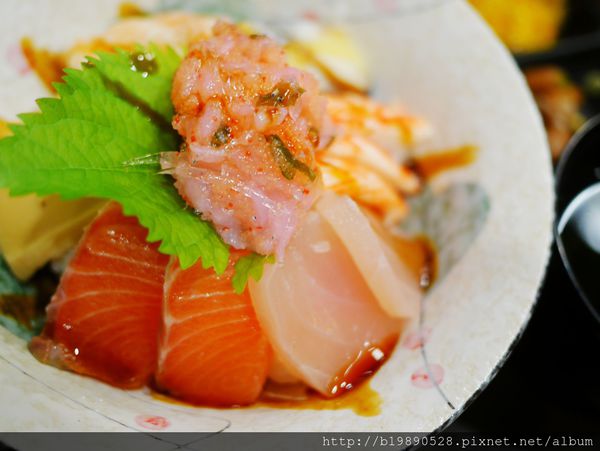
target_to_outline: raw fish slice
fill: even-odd
[[[234,293],[232,287],[233,265],[241,254],[233,252],[229,268],[220,277],[211,269],[203,269],[200,263],[186,270],[181,269],[175,258],[168,267],[165,286],[163,325],[161,332],[159,359],[156,380],[158,387],[176,397],[194,403],[216,405],[242,405],[251,403],[257,399],[265,382],[271,361],[271,349],[258,323],[247,291],[240,295]]]
[[[269,380],[278,384],[301,384],[301,378],[291,373],[284,363],[279,359],[277,355],[274,355],[271,364],[268,375]]]
[[[58,288],[47,310],[48,320],[42,335],[31,340],[29,347],[34,356],[45,363],[93,377],[123,388],[139,388],[149,380],[154,370],[157,356],[157,339],[161,312],[164,272],[169,258],[158,252],[158,245],[146,242],[147,230],[141,226],[135,218],[123,216],[120,205],[113,203],[106,207],[89,227],[62,277]]]
[[[288,246],[283,262],[267,265],[261,282],[250,281],[250,292],[257,316],[278,358],[291,375],[300,377],[306,384],[326,396],[338,395],[356,383],[358,377],[379,364],[393,345],[402,328],[403,321],[388,316],[365,281],[344,244],[329,224],[318,211],[311,211],[305,218]]]
[[[346,248],[351,258],[380,304],[387,314],[393,317],[404,318],[413,318],[417,315],[422,294],[418,281],[410,270],[393,250],[375,230],[367,216],[363,213],[355,202],[348,197],[336,195],[326,191],[316,205],[317,210],[333,229]]]
[[[318,94],[318,82],[312,75],[287,65],[283,49],[271,39],[262,35],[246,35],[233,25],[220,22],[215,25],[213,38],[195,43],[174,76],[172,98],[176,113],[172,125],[186,141],[182,151],[166,154],[162,161],[163,168],[175,177],[175,185],[181,195],[203,218],[212,222],[224,241],[238,249],[249,249],[265,255],[272,254],[282,255],[298,223],[315,201],[321,185],[313,152],[330,142],[325,121],[325,99]]]

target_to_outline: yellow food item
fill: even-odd
[[[533,52],[548,49],[554,45],[558,37],[561,25],[564,19],[566,10],[566,0],[468,0],[472,4],[495,31],[503,42],[514,52]]]
[[[33,195],[10,197],[4,188],[0,193],[0,250],[13,272],[19,279],[26,280],[37,270],[49,261],[62,256],[78,242],[86,225],[94,218],[98,211],[105,202],[100,200],[90,199],[83,199],[72,201],[62,201],[56,196],[40,197]]]
[[[320,72],[334,83],[346,89],[365,91],[369,88],[369,76],[367,63],[363,55],[349,35],[342,30],[334,27],[325,27],[312,23],[302,23],[290,29],[292,39],[285,47],[289,63],[293,66],[313,72]]]
[[[84,228],[95,216],[105,201],[93,199],[83,199],[72,201],[62,201],[56,196],[40,197],[33,195],[10,197],[6,189],[0,189],[0,251],[16,276],[25,281],[38,269],[51,260],[62,256],[79,241]],[[7,124],[0,120],[0,138],[10,134]]]
[[[119,18],[142,17],[147,15],[147,12],[138,5],[134,3],[129,2],[125,2],[120,4],[118,14]]]
[[[1,120],[0,121],[0,139],[11,134],[11,132],[7,123]]]

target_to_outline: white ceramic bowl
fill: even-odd
[[[553,201],[549,155],[541,120],[524,81],[513,60],[478,16],[461,0],[437,0],[415,9],[416,1],[400,15],[396,10],[374,19],[367,13],[356,15],[345,28],[360,41],[372,69],[375,97],[403,102],[410,111],[428,118],[437,130],[431,148],[445,148],[470,143],[480,147],[477,161],[466,169],[450,172],[434,180],[435,191],[470,182],[428,210],[427,217],[441,241],[441,265],[446,265],[444,278],[430,291],[422,307],[421,324],[407,334],[392,357],[374,377],[370,384],[384,398],[379,416],[363,417],[350,410],[285,410],[265,408],[221,410],[180,406],[157,401],[144,392],[127,392],[38,363],[27,351],[25,343],[1,328],[0,337],[0,429],[10,431],[101,431],[154,430],[211,432],[220,430],[249,431],[432,431],[450,420],[493,376],[529,318],[549,254]],[[6,58],[0,69],[0,116],[7,118],[34,108],[33,99],[47,94],[34,75],[26,71],[17,51],[21,36],[32,36],[36,42],[56,49],[67,48],[75,39],[99,34],[113,21],[120,0],[85,2],[73,0],[3,0],[0,6],[0,57]],[[394,7],[395,1],[378,1],[370,6],[371,13],[379,7]],[[318,10],[324,3],[305,2]],[[155,2],[148,0],[141,3],[148,7]]]

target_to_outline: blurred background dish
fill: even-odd
[[[593,0],[469,0],[514,55],[524,73],[544,119],[553,159],[555,163],[570,138],[588,117],[600,111],[600,67],[596,62],[600,53],[600,2]]]
[[[563,23],[567,14],[567,0],[468,0],[472,4],[495,31],[500,39],[515,53],[529,53],[547,50],[555,45],[559,37]]]

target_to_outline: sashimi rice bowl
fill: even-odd
[[[494,374],[527,321],[548,255],[552,217],[551,173],[542,126],[527,89],[506,50],[464,2],[334,2],[332,9],[306,2],[145,2],[100,7],[63,0],[56,2],[7,2],[0,7],[3,22],[13,7],[18,19],[3,24],[0,44],[7,50],[0,114],[0,356],[1,407],[18,406],[13,416],[2,415],[5,430],[276,431],[390,430],[431,431],[448,422]]]

